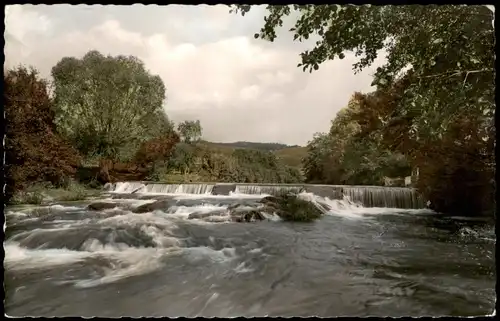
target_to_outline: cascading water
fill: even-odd
[[[339,315],[371,316],[434,315],[485,315],[495,302],[494,227],[469,225],[442,219],[426,209],[387,208],[382,206],[417,207],[416,193],[413,189],[361,186],[222,184],[169,184],[142,182],[123,182],[107,185],[106,190],[117,195],[102,194],[102,199],[37,207],[11,207],[6,211],[5,270],[5,311],[12,316],[66,316],[71,315],[113,317],[120,316],[221,317]],[[282,213],[293,209],[280,209],[266,195],[281,191],[297,193],[298,197],[314,204],[323,214],[314,224],[282,222]],[[240,220],[250,214],[255,218],[247,224]]]
[[[368,186],[355,186],[333,185],[305,185],[304,190],[309,193],[333,200],[342,200],[346,199],[359,204],[365,207],[379,207],[392,208],[415,209],[425,208],[425,203],[415,189],[403,187],[390,187]]]
[[[380,187],[364,186],[360,187],[354,186],[344,186],[342,189],[342,194],[348,197],[352,201],[360,204],[366,207],[404,208],[405,209],[416,209],[425,207],[423,200],[419,196],[414,189],[398,187]]]
[[[136,182],[120,182],[113,185],[109,185],[105,186],[106,190],[116,193],[134,193],[167,194],[211,194],[214,184],[172,184],[150,183],[145,184]]]
[[[111,186],[109,191],[111,191],[117,193],[136,193],[142,190],[146,187],[143,183],[137,182],[118,182],[113,185],[115,186]]]
[[[179,188],[176,191],[176,193],[187,194],[211,194],[214,186],[214,184],[180,184]]]
[[[145,193],[164,194],[171,194],[176,193],[180,185],[181,184],[147,184],[146,188],[144,190]]]
[[[415,189],[402,187],[355,186],[331,185],[311,185],[307,184],[301,185],[239,184],[208,184],[204,183],[180,184],[147,183],[135,182],[117,182],[119,183],[105,185],[105,189],[111,192],[118,193],[180,194],[211,195],[228,195],[229,193],[255,195],[272,194],[284,192],[296,193],[300,193],[304,191],[319,196],[333,200],[349,200],[365,207],[377,207],[411,209],[416,209],[425,208],[425,203]]]
[[[297,186],[275,185],[252,185],[236,185],[235,193],[244,194],[253,194],[251,195],[260,194],[268,194],[279,193],[284,192],[299,193],[303,190],[303,186]]]

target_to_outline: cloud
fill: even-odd
[[[80,57],[90,50],[96,49],[105,54],[121,54],[134,55],[143,60],[150,71],[161,76],[167,88],[166,111],[173,120],[200,119],[204,130],[204,139],[225,142],[240,140],[305,144],[315,132],[328,130],[331,120],[339,109],[345,106],[353,92],[370,90],[372,68],[355,76],[350,68],[355,58],[347,54],[346,59],[324,63],[319,70],[310,74],[296,67],[304,44],[285,41],[270,43],[253,39],[253,34],[262,26],[262,7],[248,16],[231,15],[227,6],[173,6],[163,7],[138,5],[125,7],[107,6],[100,10],[87,6],[18,6],[7,6],[5,56],[8,67],[21,63],[36,66],[44,77],[49,77],[51,68],[64,56]]]

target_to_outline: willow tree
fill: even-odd
[[[166,97],[164,84],[159,76],[151,74],[145,67],[143,62],[134,56],[105,56],[96,51],[90,51],[80,59],[72,57],[66,57],[62,59],[53,67],[52,72],[55,88],[55,101],[56,123],[60,132],[71,140],[76,147],[86,156],[95,156],[113,159],[119,158],[121,149],[137,148],[142,142],[152,138],[164,127],[172,126],[164,114],[162,105]]]

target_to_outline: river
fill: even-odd
[[[247,194],[211,195],[204,190],[199,194],[177,193],[103,193],[100,201],[115,203],[116,207],[92,212],[85,207],[93,201],[54,204],[42,207],[11,207],[6,209],[5,274],[5,312],[11,316],[94,316],[109,317],[132,316],[216,316],[220,317],[251,316],[470,316],[492,314],[495,304],[495,227],[488,223],[439,216],[425,209],[407,209],[364,207],[346,200],[334,200],[303,192],[303,197],[327,203],[330,210],[320,219],[311,223],[282,222],[277,216],[268,216],[265,221],[245,223],[230,222],[225,216],[209,216],[202,219],[189,219],[189,214],[219,211],[237,203],[256,208],[264,194]],[[154,202],[157,198],[169,198],[174,205],[147,213],[133,213],[133,209],[141,205]]]

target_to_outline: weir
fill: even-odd
[[[139,193],[162,194],[184,194],[213,195],[248,194],[255,195],[270,194],[282,192],[300,193],[301,192],[311,193],[318,196],[335,200],[339,200],[346,198],[367,207],[378,207],[412,209],[416,209],[425,208],[425,203],[415,189],[403,187],[361,186],[335,185],[287,184],[263,184],[241,183],[203,183],[173,184],[157,182],[119,182],[111,184],[106,184],[104,188],[109,192],[131,194]]]
[[[256,195],[263,194],[270,194],[278,192],[284,192],[299,193],[304,190],[303,186],[277,185],[267,185],[247,184],[243,185],[241,184],[237,184],[234,191],[235,193],[248,194]]]

